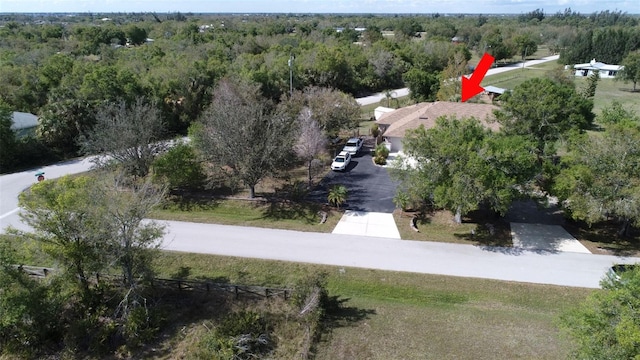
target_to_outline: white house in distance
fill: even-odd
[[[596,61],[596,59],[592,59],[589,63],[579,64],[575,64],[573,67],[575,71],[575,76],[580,76],[584,77],[589,76],[595,71],[598,71],[601,78],[614,78],[620,70],[624,69],[624,66],[618,65],[611,65]]]
[[[389,112],[383,113],[376,121],[386,142],[391,144],[390,152],[399,152],[403,150],[402,140],[404,139],[406,130],[415,129],[422,125],[427,129],[434,127],[437,118],[444,116],[454,116],[459,119],[473,117],[477,119],[486,127],[492,130],[497,131],[500,127],[499,123],[492,121],[495,118],[493,112],[499,107],[489,104],[466,103],[456,102],[437,102],[430,103],[424,102],[405,107]]]

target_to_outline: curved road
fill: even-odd
[[[596,288],[608,267],[615,263],[623,262],[628,263],[640,261],[640,259],[566,252],[556,253],[525,251],[513,249],[390,239],[245,227],[168,221],[168,232],[161,245],[166,250],[213,254],[366,268],[494,279],[512,281]],[[17,197],[19,193],[36,182],[35,173],[43,170],[47,179],[87,171],[92,163],[87,159],[78,159],[33,170],[0,176],[0,227],[4,230],[7,225],[26,230],[18,216]]]
[[[522,69],[523,67],[529,67],[537,65],[543,63],[560,59],[559,58],[559,55],[552,55],[539,59],[531,60],[524,62],[524,66],[522,62],[516,63],[501,67],[493,68],[489,69],[484,77],[518,69]],[[373,95],[361,98],[356,99],[359,105],[368,105],[378,103],[385,98],[385,93],[378,93]],[[409,88],[403,88],[401,89],[392,90],[392,92],[394,97],[401,97],[409,95]]]

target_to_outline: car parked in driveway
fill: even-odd
[[[351,155],[349,152],[345,151],[341,151],[334,159],[331,165],[331,169],[335,171],[342,171],[346,170],[347,166],[348,166],[351,160]]]
[[[363,144],[363,140],[359,138],[349,138],[342,151],[345,151],[352,155],[356,155],[360,150]]]

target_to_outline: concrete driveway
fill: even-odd
[[[343,185],[347,187],[348,191],[348,195],[347,202],[344,206],[345,209],[362,212],[392,213],[395,208],[393,201],[398,184],[397,182],[392,181],[386,169],[375,165],[373,162],[368,148],[363,147],[362,151],[353,157],[347,169],[343,172],[331,172],[326,176],[311,194],[312,199],[322,202],[326,202],[328,191],[333,185]]]

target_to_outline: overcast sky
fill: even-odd
[[[29,13],[52,12],[178,12],[235,13],[437,13],[513,13],[517,14],[524,13],[540,8],[551,14],[569,7],[573,10],[585,14],[606,10],[626,12],[632,14],[640,14],[640,0],[0,0],[0,12],[25,12]]]

